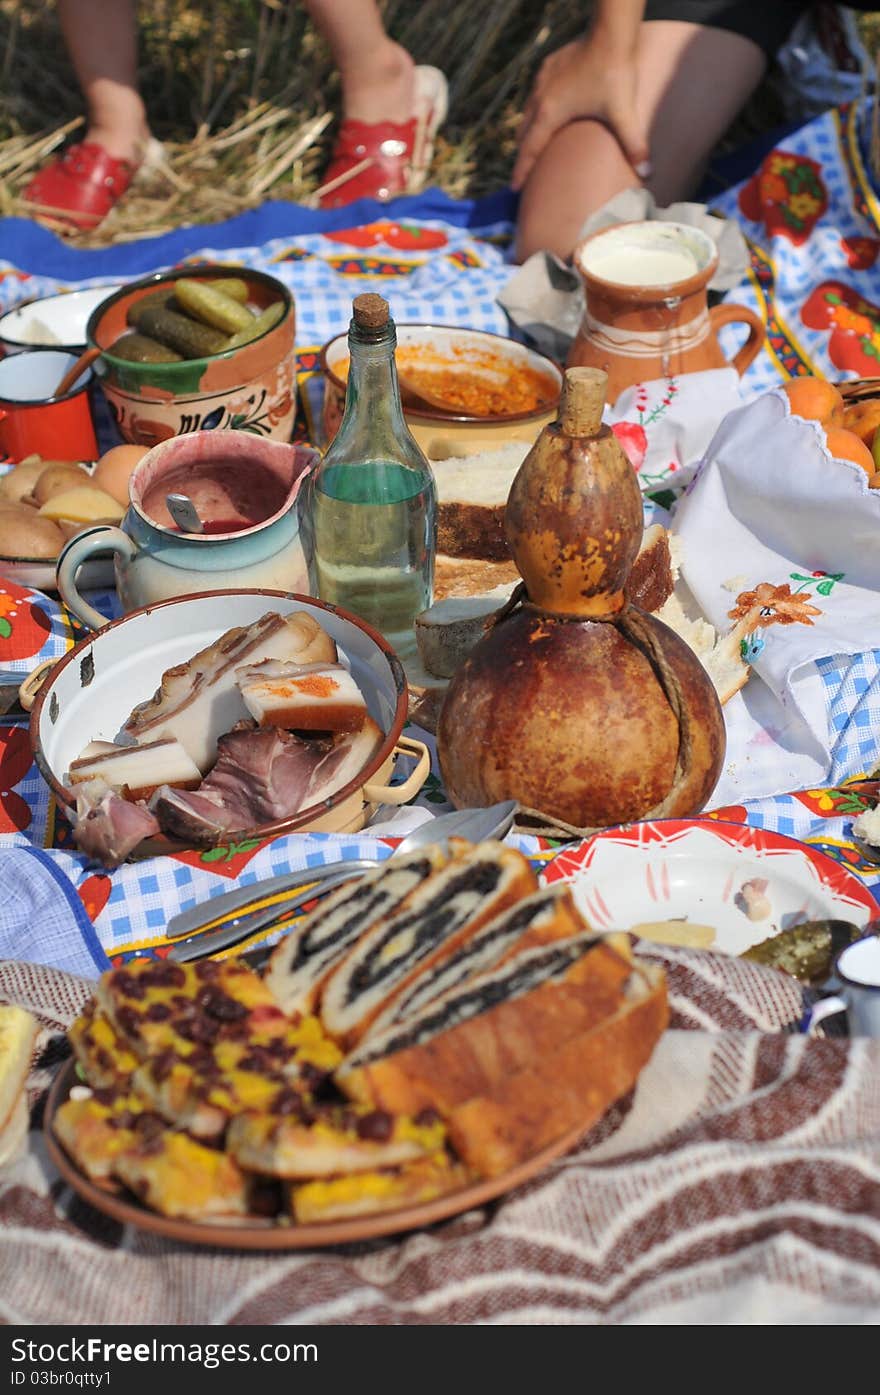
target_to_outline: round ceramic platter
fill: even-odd
[[[243,1250],[284,1250],[328,1247],[419,1229],[490,1202],[519,1186],[539,1173],[551,1162],[572,1149],[586,1131],[584,1125],[575,1128],[510,1171],[498,1177],[479,1181],[424,1203],[392,1211],[329,1222],[285,1224],[257,1218],[235,1222],[200,1222],[166,1217],[148,1209],[122,1187],[109,1190],[89,1180],[72,1161],[54,1136],[52,1124],[56,1112],[68,1097],[72,1087],[79,1084],[74,1061],[69,1061],[58,1073],[48,1095],[44,1116],[44,1135],[49,1156],[63,1178],[83,1200],[114,1220],[181,1242]]]
[[[880,912],[872,895],[855,875],[816,848],[771,831],[709,819],[663,820],[607,830],[559,854],[542,874],[546,883],[569,881],[578,908],[596,930],[628,929],[636,924],[683,919],[716,930],[714,950],[736,955],[778,932],[808,920],[830,918],[847,920],[861,926]],[[765,881],[772,914],[763,920],[750,921],[740,899],[743,883],[755,879]]]

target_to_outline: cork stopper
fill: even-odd
[[[387,301],[377,294],[371,293],[364,293],[354,298],[353,305],[353,313],[356,324],[361,328],[376,330],[387,324],[389,317],[389,306]]]
[[[591,367],[573,367],[565,371],[561,395],[558,420],[564,434],[575,437],[593,437],[600,431],[608,380],[608,375],[603,370]]]

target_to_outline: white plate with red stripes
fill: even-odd
[[[820,849],[768,830],[706,818],[686,820],[662,820],[609,829],[559,853],[542,874],[546,883],[569,881],[579,909],[595,930],[626,929],[639,924],[678,920],[715,928],[713,949],[736,955],[780,931],[808,920],[831,918],[846,920],[861,926],[880,913],[876,900],[856,875]],[[762,893],[769,905],[769,913],[760,919],[750,919],[742,885],[767,883]]]

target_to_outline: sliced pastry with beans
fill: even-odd
[[[75,1056],[88,1083],[96,1089],[107,1089],[126,1085],[140,1061],[123,1041],[110,1019],[99,1007],[95,1000],[91,998],[67,1033]]]
[[[243,960],[204,960],[192,965],[139,959],[103,975],[96,988],[96,999],[125,1043],[141,1060],[166,1048],[184,1050],[193,1045],[211,1045],[222,1040],[244,1040],[257,1031],[265,1034],[284,1033],[288,1024],[268,986]]]
[[[322,1086],[341,1059],[340,1049],[324,1035],[316,1019],[310,1016],[274,1036],[241,1041],[221,1041],[212,1046],[196,1046],[180,1056],[168,1047],[139,1066],[133,1077],[133,1086],[165,1119],[202,1139],[220,1139],[230,1118],[245,1110],[272,1111],[294,1091],[305,1101]]]
[[[245,1169],[284,1179],[332,1176],[400,1165],[442,1149],[447,1132],[438,1115],[432,1109],[413,1120],[367,1106],[331,1105],[308,1108],[280,1116],[245,1113],[232,1120],[227,1139],[227,1149]]]
[[[94,1181],[106,1181],[115,1175],[116,1165],[122,1154],[138,1147],[164,1130],[165,1122],[147,1109],[143,1101],[134,1093],[112,1090],[98,1090],[67,1099],[57,1110],[54,1120],[54,1130],[67,1151],[86,1175]]]
[[[166,1216],[205,1219],[247,1216],[251,1209],[251,1181],[227,1153],[207,1147],[182,1133],[166,1129],[148,1143],[135,1150],[123,1152],[115,1161],[114,1173],[148,1206]]]
[[[289,1187],[288,1206],[295,1220],[301,1224],[333,1221],[395,1210],[428,1202],[465,1186],[470,1179],[466,1170],[445,1151],[439,1151],[392,1170],[379,1170],[311,1181]]]

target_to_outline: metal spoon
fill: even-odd
[[[187,962],[232,946],[317,896],[391,859],[365,858],[345,861],[283,875],[228,892],[172,917],[166,928],[167,938],[177,940],[166,957],[175,962]],[[512,825],[518,807],[515,801],[505,801],[487,808],[455,811],[429,820],[405,837],[391,855],[392,860],[433,844],[446,842],[450,837],[461,836],[475,842],[504,835]],[[300,890],[298,894],[256,912],[247,909],[268,896]],[[215,930],[204,929],[225,915],[233,917]]]
[[[169,493],[166,497],[166,506],[175,523],[183,532],[200,534],[204,531],[204,525],[191,498],[184,493]]]

